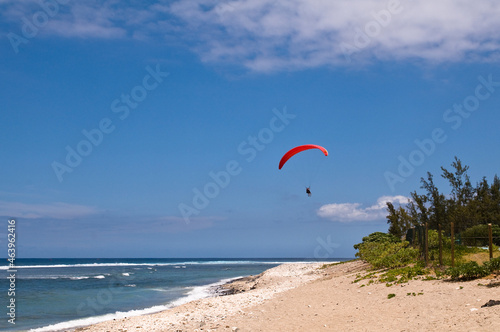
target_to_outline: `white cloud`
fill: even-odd
[[[0,201],[0,215],[12,218],[41,219],[39,218],[66,219],[73,219],[98,213],[98,210],[93,207],[91,207],[80,205],[58,202],[47,204],[30,204],[18,202],[12,202]]]
[[[327,204],[320,207],[317,212],[318,216],[329,219],[333,221],[346,222],[380,220],[385,218],[387,214],[387,207],[386,202],[391,202],[394,204],[404,204],[408,203],[409,198],[404,196],[399,195],[397,196],[383,196],[378,199],[376,204],[366,208],[362,208],[360,203],[337,203]]]
[[[60,4],[56,2],[32,0],[24,0],[22,1],[6,1],[6,6],[0,15],[5,19],[17,25],[17,29],[9,32],[20,33],[28,21],[30,25],[28,31],[36,30],[36,36],[41,35],[56,35],[69,38],[90,38],[109,39],[124,38],[127,34],[127,30],[122,21],[128,20],[132,26],[135,17],[141,17],[141,11],[131,8],[122,9],[118,7],[111,1],[88,1],[83,3],[70,1],[66,4]],[[37,19],[45,23],[37,23]],[[45,22],[39,17],[45,17]]]
[[[356,44],[356,38],[369,27],[377,25],[373,13],[388,12],[388,1],[370,0],[346,0],[326,1],[296,0],[292,1],[250,0],[219,1],[207,0],[182,0],[171,5],[171,12],[184,19],[190,29],[206,32],[198,36],[204,39],[205,44],[197,49],[205,61],[221,61],[232,60],[258,72],[287,68],[303,68],[327,65],[347,65],[345,52],[340,45],[357,46],[352,59],[363,61],[370,59],[386,60],[421,59],[432,62],[457,61],[480,57],[484,60],[499,55],[494,49],[499,47],[500,27],[500,2],[491,0],[478,2],[447,0],[432,2],[425,0],[401,1],[397,7],[383,25],[378,24],[378,29],[362,43]]]
[[[115,0],[94,0],[82,2],[70,2],[66,5],[61,5],[58,13],[52,17],[42,32],[67,37],[90,38],[135,38],[145,40],[150,38],[173,43],[185,42],[206,62],[238,64],[254,71],[273,71],[285,69],[299,69],[324,66],[358,66],[375,61],[398,61],[413,60],[437,63],[456,61],[494,61],[500,59],[500,1],[494,0],[471,1],[443,0],[433,2],[428,0],[290,0],[286,1],[266,0],[179,0],[174,2],[161,0],[151,4],[135,3],[125,4]],[[35,1],[5,1],[6,7],[1,16],[8,21],[22,25],[21,16],[29,17],[40,8]],[[350,56],[352,63],[346,60],[346,48],[355,51]],[[375,18],[376,13],[386,13],[378,18],[379,24]],[[388,4],[400,2],[396,6]]]

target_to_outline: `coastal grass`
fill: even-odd
[[[464,255],[463,258],[464,262],[474,261],[478,263],[479,264],[483,264],[490,260],[489,255],[489,251],[487,250],[482,250],[480,251]],[[500,257],[500,250],[499,252],[498,250],[493,252],[493,258],[497,258]]]
[[[325,269],[334,266],[348,263],[361,260],[359,258],[355,258],[350,260],[338,262],[327,264],[322,265],[320,268],[321,269]]]
[[[425,268],[420,264],[415,264],[410,266],[380,270],[369,272],[363,275],[358,273],[353,283],[359,283],[364,280],[368,280],[367,284],[362,284],[360,287],[366,286],[375,283],[386,283],[387,288],[395,284],[400,284],[408,282],[415,279],[432,280],[436,279],[428,274],[431,273],[430,269]]]
[[[479,265],[489,260],[489,249],[485,249],[478,247],[474,247],[462,245],[455,245],[455,264],[457,265],[465,263],[472,261],[476,261]],[[439,247],[429,248],[429,264],[436,266],[439,264]],[[451,246],[443,246],[442,251],[442,258],[444,266],[451,266]],[[493,245],[493,258],[500,257],[500,252],[497,246]]]

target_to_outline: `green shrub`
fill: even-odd
[[[456,280],[462,279],[466,280],[470,280],[479,278],[484,277],[490,274],[490,268],[487,264],[480,266],[477,262],[471,261],[460,265],[456,267],[449,268],[444,272],[448,275],[450,275],[451,279]]]
[[[500,272],[500,257],[496,257],[498,258],[494,258],[489,262],[491,263],[491,267],[490,268],[492,272]]]
[[[366,242],[359,245],[359,252],[355,255],[368,262],[375,268],[391,268],[404,266],[415,261],[419,255],[419,251],[409,246],[407,241],[401,241],[396,243],[390,242]]]
[[[488,238],[489,234],[488,225],[484,224],[480,224],[482,225],[477,225],[469,228],[464,231],[460,234],[463,244],[469,246],[488,246]],[[496,245],[500,245],[500,226],[495,224],[492,225],[493,241]]]
[[[362,238],[362,243],[360,243],[353,245],[354,249],[359,250],[360,246],[366,243],[374,242],[381,243],[395,243],[400,242],[402,241],[395,236],[394,235],[381,232],[374,232]]]
[[[428,233],[429,240],[428,244],[429,254],[429,259],[432,261],[437,261],[439,258],[439,236],[438,231],[434,230],[429,230]],[[441,239],[442,239],[443,260],[446,261],[448,256],[452,255],[450,249],[451,247],[451,239],[443,235],[442,235]],[[450,255],[446,254],[450,251]]]
[[[452,280],[457,280],[461,277],[460,276],[461,271],[459,267],[451,267],[445,270],[445,272],[446,275],[449,275]]]
[[[380,260],[380,267],[386,267],[391,268],[404,266],[415,261],[419,257],[419,252],[418,250],[408,246],[409,243],[405,241],[405,242],[394,244],[387,248]]]
[[[476,262],[472,261],[462,265],[462,277],[467,280],[470,280],[483,277],[489,275],[490,273],[489,269],[485,266],[481,266]]]
[[[431,228],[428,232],[429,242],[428,241],[429,249],[430,250],[435,249],[439,249],[439,234],[437,230],[433,230]],[[442,234],[442,247],[445,248],[451,247],[451,238],[447,237]]]
[[[500,272],[500,257],[496,257],[498,258],[493,258],[493,259],[484,263],[484,265],[488,268],[491,273],[498,272]]]
[[[408,266],[405,267],[392,269],[383,274],[380,278],[380,282],[388,282],[405,283],[414,278],[418,276],[429,274],[429,270],[416,265],[412,267]]]
[[[440,268],[434,267],[434,272],[436,276],[437,279],[438,277],[438,279],[442,277],[444,273],[444,271]]]

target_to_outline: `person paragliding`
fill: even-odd
[[[319,149],[326,156],[328,156],[328,152],[324,147],[317,145],[312,144],[308,144],[306,145],[301,145],[293,148],[284,154],[279,163],[279,170],[280,168],[280,171],[287,161],[295,155],[303,151],[311,149]],[[310,186],[309,186],[307,187],[306,188],[306,194],[310,197],[311,197],[311,193]]]

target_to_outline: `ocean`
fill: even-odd
[[[214,295],[214,287],[240,277],[259,274],[265,270],[286,262],[316,262],[316,260],[300,259],[17,259],[13,268],[9,269],[7,260],[0,265],[0,301],[3,311],[0,322],[0,331],[55,331],[79,327],[117,318],[128,317],[161,311],[194,300]],[[342,261],[347,259],[338,258],[327,261]]]

